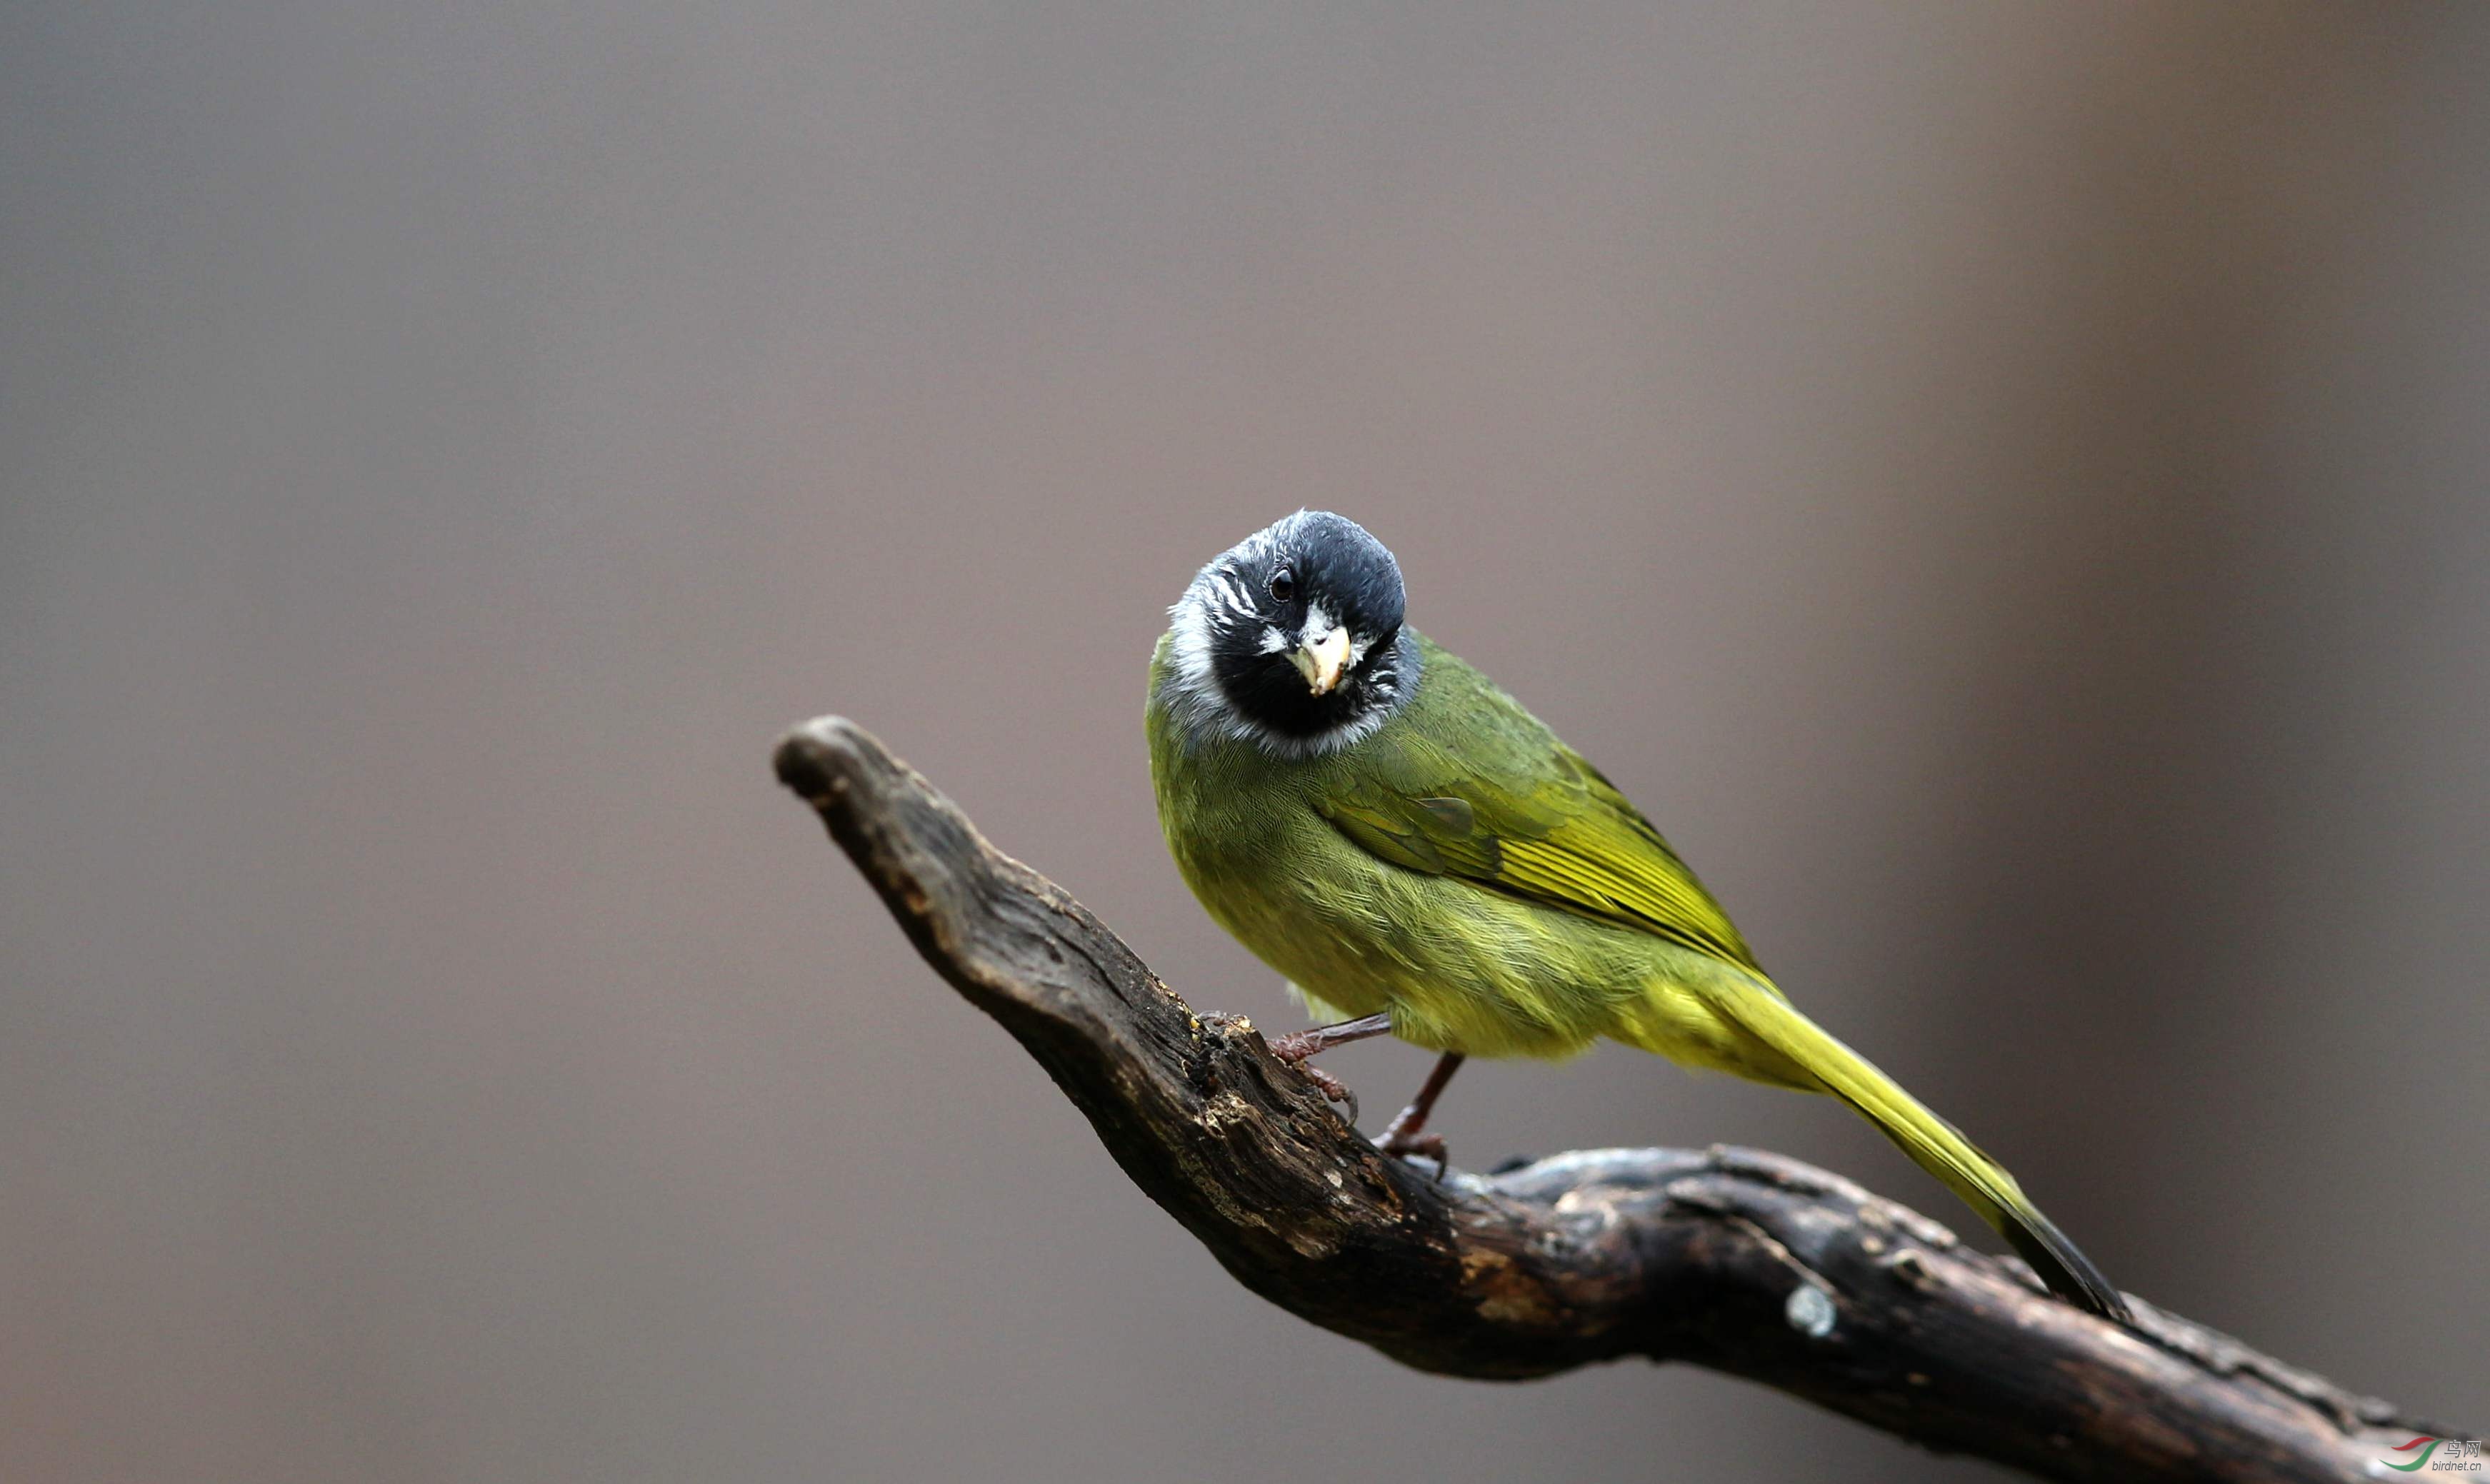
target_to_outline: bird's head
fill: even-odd
[[[1299,511],[1256,533],[1203,566],[1172,610],[1173,679],[1189,710],[1230,735],[1249,738],[1283,756],[1312,756],[1344,747],[1371,732],[1403,704],[1416,682],[1417,651],[1404,631],[1404,596],[1400,567],[1388,549],[1356,523],[1330,512]]]

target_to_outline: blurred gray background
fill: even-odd
[[[0,13],[0,1478],[49,1481],[1026,1480],[1993,1478],[1738,1383],[1635,1364],[1518,1387],[1424,1379],[1253,1300],[1119,1175],[1033,1064],[934,980],[766,764],[779,728],[825,709],[854,714],[1116,927],[1198,1006],[1292,1023],[1277,985],[1191,902],[1157,841],[1140,728],[1144,658],[1200,561],[1301,503],[1348,511],[1399,551],[1418,625],[1501,678],[1664,822],[1798,1000],[1991,1147],[2123,1284],[2325,1373],[2457,1423],[2483,1423],[2490,838],[2490,9],[1190,5],[36,4]],[[1568,1067],[1476,1066],[1441,1119],[1465,1162],[1584,1144],[1740,1140],[1832,1163],[1962,1226],[1969,1216],[1841,1109],[1608,1050]],[[1428,1059],[1387,1044],[1331,1060],[1387,1112]]]

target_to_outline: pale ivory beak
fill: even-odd
[[[1306,678],[1315,696],[1327,695],[1339,685],[1350,654],[1351,642],[1346,627],[1334,627],[1327,635],[1310,644],[1302,643],[1292,651],[1291,660]]]

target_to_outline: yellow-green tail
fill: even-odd
[[[1868,1119],[1923,1168],[1949,1186],[2014,1247],[2052,1291],[2075,1305],[2123,1325],[2132,1321],[2124,1297],[2022,1193],[2013,1178],[1947,1122],[1911,1097],[1884,1073],[1771,991],[1742,986],[1714,1000],[1715,1007],[1751,1035],[1805,1070],[1816,1083]]]

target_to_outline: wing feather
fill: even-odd
[[[1532,722],[1544,748],[1494,748],[1494,768],[1482,768],[1422,740],[1367,749],[1367,765],[1330,790],[1318,807],[1336,828],[1369,853],[1400,868],[1468,880],[1484,888],[1642,931],[1761,972],[1735,927],[1655,828],[1597,770]]]

